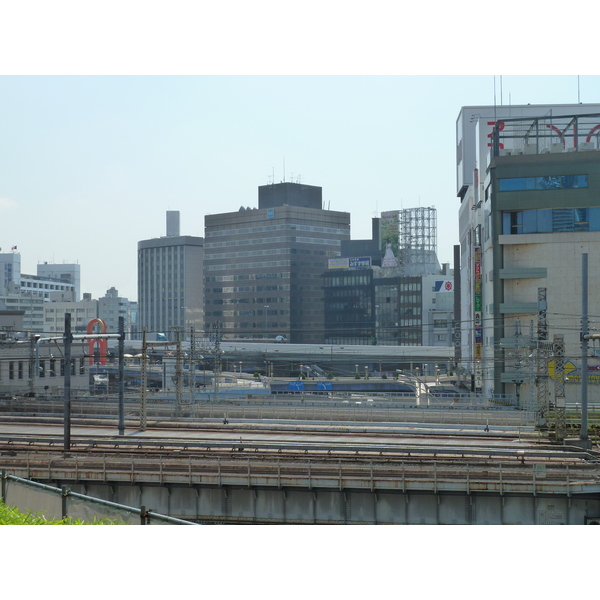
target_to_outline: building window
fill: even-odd
[[[600,207],[580,208],[548,209],[506,212],[502,216],[503,220],[502,233],[506,235],[538,233],[594,231],[600,231]]]
[[[564,176],[523,177],[519,178],[507,178],[499,179],[499,192],[517,191],[540,190],[547,190],[584,188],[588,187],[588,175],[566,175]]]

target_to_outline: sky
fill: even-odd
[[[122,297],[137,300],[137,242],[165,235],[166,210],[180,210],[182,235],[204,236],[204,216],[257,206],[258,185],[293,180],[323,188],[324,207],[351,213],[351,239],[370,239],[372,218],[384,211],[420,207],[437,208],[437,246],[439,263],[453,263],[453,246],[458,243],[455,124],[460,108],[466,105],[584,103],[600,102],[600,75],[549,75],[546,62],[534,65],[542,75],[469,75],[466,66],[478,68],[467,54],[445,75],[447,47],[424,63],[407,61],[407,50],[416,49],[405,32],[400,40],[386,36],[392,25],[379,17],[377,32],[364,25],[366,43],[348,33],[365,17],[353,10],[340,17],[343,25],[323,43],[327,20],[309,21],[311,2],[272,29],[262,24],[244,33],[244,20],[253,18],[242,3],[227,22],[231,47],[208,26],[206,19],[186,24],[181,1],[167,17],[157,12],[137,16],[138,28],[108,27],[110,13],[93,16],[100,26],[95,29],[69,28],[60,21],[47,33],[42,23],[52,15],[43,3],[33,29],[24,37],[6,26],[0,54],[11,58],[0,63],[0,248],[7,253],[16,245],[24,273],[35,274],[38,262],[81,264],[81,290],[97,298],[114,286]],[[166,26],[174,17],[187,34],[188,47]],[[28,14],[24,8],[9,15],[14,25],[24,25]],[[298,51],[303,26],[318,36],[313,44],[306,34]],[[259,2],[266,14],[278,4]],[[127,17],[136,2],[124,2]],[[505,65],[518,73],[519,61]],[[337,20],[339,13],[326,12],[325,17]],[[376,2],[372,6],[383,9],[388,3]],[[62,32],[76,43],[69,46]],[[437,42],[449,34],[443,29]]]

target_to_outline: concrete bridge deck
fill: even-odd
[[[143,505],[178,518],[203,522],[246,523],[446,523],[450,524],[519,523],[583,523],[600,516],[600,467],[598,451],[586,452],[513,437],[514,430],[498,427],[482,437],[480,428],[420,425],[370,424],[336,427],[298,423],[292,424],[238,424],[233,428],[206,423],[195,427],[183,423],[115,436],[115,427],[75,425],[72,429],[73,450],[60,452],[61,428],[57,425],[0,424],[1,466],[12,474],[57,485],[68,485],[75,491],[132,506]]]

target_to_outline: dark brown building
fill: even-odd
[[[212,334],[215,323],[219,323],[224,339],[274,340],[278,335],[293,343],[321,343],[324,338],[324,299],[322,274],[327,268],[329,258],[340,256],[341,242],[350,238],[350,213],[322,210],[322,191],[320,187],[288,182],[259,187],[259,208],[241,208],[236,212],[205,216],[204,292],[205,296],[205,331]]]

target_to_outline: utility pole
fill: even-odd
[[[555,376],[554,380],[555,386],[555,439],[558,443],[564,441],[566,434],[566,411],[565,380],[564,370],[565,362],[565,347],[563,335],[554,335],[554,368]]]
[[[73,338],[71,330],[71,313],[65,312],[65,326],[63,338],[64,348],[64,359],[65,363],[64,380],[64,450],[69,452],[70,448],[71,404],[71,349]]]
[[[140,405],[140,423],[139,428],[142,432],[146,430],[147,422],[146,408],[147,402],[147,351],[146,332],[146,328],[143,328],[141,363],[141,382]]]
[[[589,335],[588,326],[588,254],[583,252],[582,257],[582,340],[581,347],[582,351],[581,362],[581,418],[580,439],[586,447],[589,443],[588,436],[588,345]]]
[[[195,327],[191,326],[190,333],[190,346],[189,369],[189,375],[188,380],[190,399],[190,404],[194,405],[194,395],[196,382],[195,369],[195,335],[194,328]]]
[[[543,429],[547,429],[547,421],[549,409],[548,386],[548,355],[552,345],[548,341],[547,307],[546,288],[538,288],[538,332],[536,362],[537,403],[538,417],[538,428]]]
[[[125,337],[124,328],[124,317],[119,315],[118,322],[119,333],[118,344],[118,353],[119,385],[119,406],[118,429],[119,435],[124,435],[125,430],[124,415],[124,335]]]
[[[520,389],[523,382],[522,373],[522,345],[521,324],[519,319],[515,319],[515,345],[516,349],[515,370],[515,377],[514,381],[516,390],[516,399],[517,407],[521,408]]]
[[[216,402],[218,399],[218,394],[220,374],[221,369],[220,354],[221,354],[220,347],[220,325],[218,321],[214,324],[214,333],[215,337],[214,348],[214,365],[213,369],[214,389],[214,398]]]
[[[176,389],[176,412],[179,416],[181,410],[182,400],[182,381],[183,377],[182,360],[181,337],[181,330],[179,326],[175,327],[176,339],[176,358],[175,367]]]

